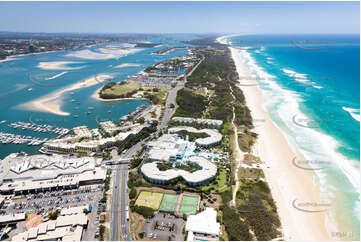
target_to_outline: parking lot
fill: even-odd
[[[101,198],[103,187],[98,185],[99,186],[88,186],[80,188],[76,190],[58,191],[47,192],[43,192],[35,194],[31,194],[16,198],[4,205],[1,210],[0,214],[10,214],[26,212],[27,213],[36,213],[44,215],[42,216],[47,216],[48,212],[56,209],[60,209],[79,206],[85,206],[90,204],[94,199],[94,197],[99,195]]]
[[[39,214],[46,218],[49,212],[59,209],[82,206],[87,206],[91,205],[92,209],[91,213],[89,215],[89,219],[88,226],[83,235],[83,240],[97,240],[99,233],[100,214],[106,210],[105,204],[99,202],[103,195],[103,185],[92,185],[90,186],[86,186],[73,190],[45,192],[34,194],[30,194],[22,196],[13,197],[4,204],[0,210],[2,214],[11,214],[24,212],[28,214]],[[19,222],[17,227],[12,232],[16,234],[22,232],[22,227]],[[25,224],[25,222],[21,222],[21,224]]]
[[[144,226],[142,231],[145,239],[150,238],[165,241],[171,240],[176,241],[184,241],[184,236],[182,233],[183,226],[185,225],[185,221],[181,218],[177,218],[173,215],[165,213],[158,213],[152,218],[148,218]]]

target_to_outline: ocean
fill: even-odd
[[[268,100],[264,107],[268,112],[273,120],[285,134],[289,143],[307,160],[306,162],[317,176],[321,192],[321,198],[330,202],[333,206],[327,213],[328,222],[336,227],[333,231],[341,232],[344,240],[359,240],[360,234],[360,117],[360,42],[359,35],[243,35],[228,37],[228,42],[233,46],[243,47],[239,50],[239,55],[245,60],[252,73],[252,83],[248,82],[244,85],[258,85]]]
[[[170,38],[169,44],[150,48],[143,48],[138,52],[125,55],[118,55],[114,57],[102,55],[102,59],[86,59],[66,56],[79,51],[69,50],[22,56],[12,57],[5,61],[0,61],[0,121],[7,121],[0,124],[0,132],[43,138],[55,138],[57,134],[35,132],[30,130],[16,129],[6,126],[12,122],[20,121],[51,125],[70,129],[76,126],[86,125],[91,128],[96,128],[98,122],[108,120],[119,121],[121,117],[133,111],[142,104],[150,105],[146,100],[127,100],[111,102],[101,102],[91,97],[94,92],[101,87],[104,83],[64,93],[61,97],[63,103],[60,109],[71,114],[67,116],[60,116],[55,114],[42,112],[23,110],[18,106],[78,82],[100,74],[109,74],[113,76],[112,81],[124,81],[129,76],[136,74],[149,66],[166,59],[187,54],[188,50],[175,50],[162,55],[154,55],[153,52],[169,46],[183,46]],[[29,146],[25,144],[0,144],[0,160],[11,153],[23,151],[29,153],[36,153],[41,146]],[[129,44],[123,43],[108,43],[82,49],[81,51],[89,51],[93,54],[103,53],[105,47],[116,53],[117,49],[124,48],[129,48]],[[65,62],[72,62],[56,70],[45,69],[38,65],[43,62]],[[159,40],[150,40],[157,44]],[[92,114],[85,114],[90,110]]]

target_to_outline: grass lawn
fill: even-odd
[[[190,196],[184,195],[183,194],[182,201],[180,208],[180,213],[188,215],[195,215],[197,210],[198,200],[199,198],[194,196]]]
[[[149,207],[155,210],[158,210],[163,197],[163,194],[161,193],[154,193],[146,191],[142,191],[139,195],[136,201],[135,205]]]
[[[116,95],[124,95],[128,93],[138,89],[140,88],[140,84],[135,82],[128,82],[124,84],[122,84],[118,83],[110,88],[107,89],[102,92],[103,94]]]
[[[164,104],[166,103],[166,99],[168,94],[171,89],[172,88],[158,87],[157,86],[158,91],[156,92],[153,91],[154,87],[143,87],[144,91],[146,91],[150,92],[154,95],[160,100],[159,104]]]
[[[160,211],[173,212],[175,208],[176,203],[178,198],[178,195],[174,194],[164,194],[161,204],[159,208]]]
[[[220,192],[222,192],[228,189],[229,188],[227,185],[227,176],[226,171],[222,169],[223,170],[219,170],[219,174],[216,178],[216,182],[217,180],[218,184],[213,184],[213,182],[212,182],[205,186],[202,186],[201,190],[204,191],[209,190],[207,189],[213,188],[213,190]]]

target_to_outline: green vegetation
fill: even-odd
[[[264,181],[259,181],[255,183],[244,179],[242,179],[242,183],[236,197],[237,199],[237,209],[240,211],[246,211],[239,214],[241,217],[253,232],[257,240],[271,240],[275,238],[280,236],[278,229],[280,227],[280,223],[278,215],[276,206],[272,198],[268,185]]]
[[[128,136],[126,140],[116,143],[116,144],[118,148],[118,153],[120,154],[126,149],[128,149],[140,141],[145,139],[148,137],[157,130],[157,127],[158,123],[154,121],[152,125],[148,127],[144,127],[140,132],[135,135],[132,135]]]
[[[48,216],[50,220],[56,220],[58,217],[60,213],[60,210],[54,210],[56,211],[52,211],[48,213]]]
[[[145,98],[150,101],[153,105],[161,104],[164,105],[166,101],[166,96],[167,98],[168,92],[172,89],[163,87],[158,88],[148,87],[144,87],[142,88],[144,91],[144,98]]]
[[[105,227],[104,225],[99,225],[99,237],[100,241],[104,241]]]
[[[230,190],[230,188],[227,183],[228,183],[228,177],[227,172],[223,169],[222,169],[218,171],[218,174],[215,180],[207,185],[202,186],[200,187],[201,191],[202,191],[208,194],[211,192],[223,192],[226,190]]]
[[[165,171],[173,168],[180,169],[187,171],[191,173],[201,169],[201,167],[197,164],[193,162],[187,161],[184,162],[184,164],[179,162],[176,163],[174,167],[173,166],[173,162],[168,161],[166,162],[158,162],[157,164],[157,168],[161,171]]]
[[[229,203],[232,199],[232,191],[226,191],[222,193],[221,194],[222,200],[224,205],[223,206],[221,210],[222,210],[222,219],[225,226],[225,228],[229,238],[229,240],[234,241],[247,241],[252,240],[252,236],[249,231],[248,226],[240,220],[240,216],[237,212],[237,211],[229,207]]]
[[[201,167],[197,164],[193,162],[187,161],[186,160],[185,164],[180,163],[176,163],[175,168],[184,170],[189,172],[192,173],[196,171],[201,169]]]
[[[135,82],[128,82],[122,81],[124,82],[117,82],[119,83],[111,82],[107,83],[99,92],[99,96],[104,99],[124,98],[128,98],[130,97],[138,91],[140,87],[140,84]]]
[[[128,182],[127,184],[130,189],[134,187],[152,187],[152,184],[151,184],[144,180],[141,174],[134,172],[130,172],[129,175]]]
[[[205,138],[210,136],[205,133],[193,133],[183,130],[176,133],[183,139],[186,139],[187,135],[189,140],[189,141],[194,142],[196,139],[201,138]]]
[[[173,168],[173,162],[165,161],[163,162],[157,162],[157,168],[161,171],[165,171]]]
[[[133,199],[136,198],[137,193],[135,188],[133,186],[130,190],[129,195],[129,199]]]
[[[151,209],[153,208],[143,206],[139,206],[135,205],[134,207],[134,211],[141,215],[145,218],[147,218],[154,215],[154,213],[155,210]]]
[[[207,100],[204,96],[197,94],[193,93],[191,89],[184,88],[180,90],[179,90],[177,94],[176,101],[178,105],[178,107],[174,115],[175,116],[200,118],[207,105]]]

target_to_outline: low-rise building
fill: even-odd
[[[20,194],[62,189],[72,189],[84,185],[96,183],[102,183],[106,177],[106,169],[99,167],[102,159],[91,157],[83,157],[79,158],[67,155],[29,155],[17,153],[14,153],[9,155],[0,161],[2,165],[2,175],[0,178],[0,193],[5,194]]]
[[[195,215],[188,216],[186,225],[185,229],[188,234],[187,241],[206,240],[204,241],[211,240],[217,240],[220,234],[221,228],[220,223],[217,222],[217,211],[213,208],[206,208],[205,210]]]
[[[88,219],[86,215],[82,213],[78,214],[75,214],[63,216],[59,216],[56,220],[51,220],[47,222],[43,223],[24,232],[16,235],[12,237],[12,241],[27,241],[31,240],[36,241],[52,240],[57,241],[57,240],[70,241],[80,241],[82,237],[83,229],[87,227]]]
[[[146,126],[137,124],[132,126],[126,127],[119,127],[118,131],[127,130],[126,132],[121,132],[112,137],[105,138],[99,139],[72,139],[68,137],[60,139],[49,140],[48,142],[44,143],[43,147],[48,151],[68,153],[79,152],[79,151],[88,152],[98,152],[105,148],[108,148],[114,146],[116,142],[123,141],[130,136],[138,133],[141,129]]]
[[[209,127],[215,128],[219,128],[222,126],[223,122],[222,120],[206,119],[193,118],[185,117],[173,117],[172,120],[177,122],[185,124],[188,123],[195,123],[208,126]]]
[[[141,168],[141,171],[145,179],[151,183],[158,184],[167,184],[176,179],[179,178],[183,179],[189,186],[198,186],[206,183],[212,180],[216,177],[217,173],[217,166],[211,162],[207,159],[201,156],[190,156],[187,160],[196,164],[202,168],[194,172],[189,172],[185,170],[181,169],[172,168],[164,171],[160,171],[157,166],[156,162],[144,164]]]
[[[181,126],[182,127],[177,127],[169,128],[168,131],[170,133],[175,133],[183,131],[185,131],[189,133],[199,133],[197,134],[203,133],[209,136],[204,138],[199,138],[195,140],[196,145],[201,147],[205,147],[205,148],[217,145],[221,143],[222,139],[222,135],[218,130],[214,129],[199,129],[199,130],[193,127]]]

